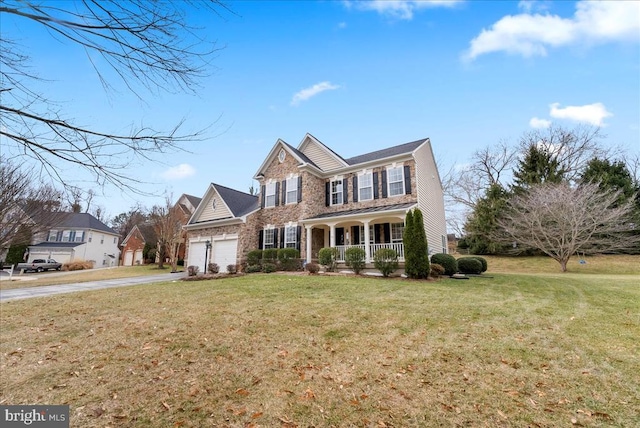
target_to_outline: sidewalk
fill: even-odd
[[[78,283],[23,288],[4,290],[0,290],[0,302],[23,299],[48,296],[58,294],[92,290],[121,287],[151,283],[157,282],[178,281],[186,275],[185,271],[178,273],[167,273],[149,276],[134,277],[104,280]]]

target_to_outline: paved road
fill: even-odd
[[[79,291],[103,289],[144,284],[155,282],[162,282],[174,280],[178,280],[187,274],[182,272],[180,273],[168,273],[156,275],[105,280],[57,285],[29,287],[23,288],[4,290],[0,290],[0,302],[12,300],[49,296],[57,294],[68,293]]]

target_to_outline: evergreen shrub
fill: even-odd
[[[389,248],[381,248],[375,252],[374,257],[374,264],[375,268],[381,272],[384,277],[388,277],[392,273],[398,269],[398,256],[397,252],[393,249]]]
[[[365,265],[365,259],[366,255],[364,249],[357,247],[351,247],[346,249],[345,254],[345,264],[353,270],[356,275],[357,275],[364,269]]]
[[[444,274],[448,276],[454,275],[458,270],[457,262],[455,258],[451,255],[444,253],[436,253],[431,256],[431,263],[435,263],[443,266],[445,270]]]
[[[482,264],[477,258],[473,257],[462,257],[457,260],[458,269],[461,273],[468,274],[478,274],[482,273]]]

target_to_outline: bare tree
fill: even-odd
[[[639,235],[630,220],[633,208],[632,200],[622,205],[618,204],[619,192],[601,192],[597,184],[589,183],[574,188],[567,183],[556,184],[546,183],[530,188],[525,194],[512,197],[508,203],[508,208],[498,220],[499,229],[493,239],[507,243],[513,243],[518,246],[517,250],[537,249],[548,255],[559,263],[563,272],[567,271],[567,264],[570,258],[578,253],[593,254],[631,249],[640,239]]]
[[[0,131],[4,154],[31,160],[40,167],[40,171],[67,186],[72,176],[63,172],[70,169],[77,178],[77,168],[87,171],[98,185],[111,184],[137,192],[139,187],[131,184],[125,169],[133,162],[142,159],[153,159],[154,155],[175,149],[180,143],[200,138],[201,132],[183,133],[180,122],[166,132],[161,132],[141,126],[126,133],[114,133],[78,125],[61,111],[55,101],[32,89],[41,78],[30,69],[28,56],[8,32],[10,19],[36,23],[46,28],[51,36],[85,51],[105,89],[113,88],[108,75],[112,74],[141,99],[140,88],[152,92],[158,90],[195,92],[198,82],[206,75],[210,57],[218,50],[215,44],[207,43],[198,36],[197,29],[187,24],[185,7],[202,7],[217,13],[229,10],[220,0],[164,1],[130,0],[125,2],[116,0],[88,0],[63,3],[13,0],[3,0],[0,4],[0,18],[3,23],[0,49]],[[107,64],[99,68],[98,63]]]
[[[146,208],[139,204],[129,209],[129,212],[123,212],[112,218],[110,222],[111,227],[119,233],[120,237],[120,242],[122,242],[133,228],[136,225],[141,224],[147,221],[149,216],[147,208]]]
[[[162,269],[166,257],[168,258],[174,272],[177,270],[177,264],[179,245],[182,239],[183,231],[182,227],[184,223],[184,215],[180,207],[173,205],[170,195],[165,198],[165,204],[161,206],[156,204],[151,210],[150,219],[157,236],[159,261],[157,266]]]

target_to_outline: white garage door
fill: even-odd
[[[133,252],[132,250],[128,250],[125,252],[124,261],[124,266],[131,266],[133,263]]]
[[[141,264],[143,264],[143,250],[136,250],[135,255],[135,263],[136,265]]]
[[[214,241],[213,246],[212,262],[217,263],[221,272],[226,272],[228,265],[232,264],[236,264],[237,243],[238,243],[237,239],[231,239],[227,240],[219,241]]]
[[[206,249],[205,242],[190,242],[189,249],[187,264],[189,266],[193,265],[198,266],[199,272],[203,273],[205,270],[205,253]]]

